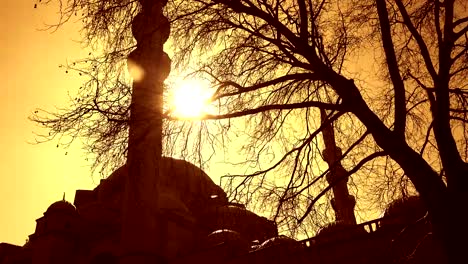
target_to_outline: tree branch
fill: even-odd
[[[406,10],[405,6],[404,5],[401,1],[402,0],[395,0],[396,3],[401,14],[403,18],[404,23],[409,30],[412,35],[415,39],[421,52],[421,57],[422,55],[426,67],[433,80],[437,80],[437,72],[436,72],[433,64],[431,58],[429,51],[422,37],[417,30],[412,22],[410,17]]]
[[[400,137],[405,138],[406,114],[406,106],[405,89],[403,81],[401,77],[393,43],[391,35],[391,29],[386,5],[384,0],[378,0],[376,1],[379,18],[382,40],[383,46],[387,61],[387,65],[394,88],[395,100],[395,123],[394,130]]]

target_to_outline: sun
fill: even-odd
[[[176,82],[175,82],[173,87],[169,93],[169,107],[173,116],[184,119],[194,119],[201,118],[207,113],[209,105],[209,100],[212,95],[212,91],[210,89],[208,84],[200,80],[196,79],[186,79]]]

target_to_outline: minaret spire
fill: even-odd
[[[355,200],[354,196],[350,195],[347,187],[348,177],[346,177],[348,172],[343,168],[340,161],[342,154],[342,150],[338,147],[336,145],[333,126],[330,124],[323,128],[322,132],[325,148],[323,151],[323,158],[328,163],[330,170],[326,176],[327,182],[333,186],[332,188],[334,197],[331,201],[335,214],[336,221],[351,225],[356,224],[356,219],[354,213]],[[324,109],[320,109],[321,119],[322,124],[328,121],[328,117],[326,112]]]
[[[163,100],[163,84],[170,71],[170,60],[168,56],[162,49],[169,36],[170,29],[169,22],[162,11],[168,0],[139,0],[141,10],[132,21],[132,32],[138,47],[128,55],[128,65],[133,81],[127,161],[129,171],[126,183],[122,215],[121,253],[120,263],[124,264],[157,263],[166,262],[164,255],[164,249],[166,245],[166,232],[159,208],[159,187],[160,177],[159,164],[162,153],[162,122]]]

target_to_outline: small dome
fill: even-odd
[[[275,223],[248,210],[242,205],[230,203],[232,204],[220,206],[214,206],[209,208],[202,213],[199,219],[200,224],[211,230],[227,229],[236,231],[242,234],[243,237],[248,241],[258,240],[263,241],[266,239],[277,235],[277,229]]]
[[[411,196],[409,197],[401,198],[394,201],[389,204],[384,214],[384,218],[381,223],[381,226],[396,224],[407,224],[412,223],[425,216],[427,211],[426,207],[421,199],[417,196]]]
[[[217,230],[208,235],[206,240],[207,242],[207,246],[209,247],[217,245],[225,242],[234,241],[241,241],[242,239],[241,235],[237,232],[232,230],[226,229],[220,229],[222,230]]]
[[[70,203],[66,201],[62,200],[60,201],[55,202],[51,205],[50,205],[45,213],[45,214],[54,213],[58,213],[56,212],[63,213],[76,214],[76,208]]]
[[[240,216],[255,217],[255,215],[253,212],[249,211],[245,208],[245,206],[237,204],[227,204],[229,205],[220,206],[216,208],[217,213],[228,217],[236,216]]]
[[[401,198],[390,203],[385,211],[384,216],[387,217],[405,215],[410,215],[416,217],[421,217],[425,215],[426,209],[421,199],[417,196],[411,196],[407,197]]]
[[[354,226],[349,225],[339,221],[337,221],[328,224],[322,227],[318,232],[317,236],[327,236],[333,234],[341,233],[353,227]]]
[[[340,221],[336,221],[328,224],[321,228],[318,233],[316,237],[322,241],[332,241],[336,240],[347,239],[358,236],[367,235],[367,231],[361,226],[350,224],[345,223]]]
[[[201,214],[203,224],[206,225],[215,230],[218,229],[232,229],[236,231],[240,231],[232,228],[239,221],[238,217],[239,218],[245,219],[247,215],[253,214],[245,209],[245,207],[241,207],[236,205],[232,205],[228,204],[228,205],[217,206],[213,206],[209,207],[204,211]]]
[[[298,248],[300,247],[300,243],[292,238],[283,235],[279,235],[281,236],[274,237],[267,240],[262,243],[258,248],[259,249],[263,249],[274,246],[284,246],[292,249],[294,248]]]
[[[205,246],[208,248],[211,248],[221,244],[228,244],[230,248],[234,250],[232,253],[236,255],[247,253],[249,249],[249,246],[246,240],[242,237],[240,233],[232,230],[226,229],[222,229],[213,232],[206,237],[206,242]]]

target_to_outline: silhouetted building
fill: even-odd
[[[388,208],[385,218],[358,225],[351,225],[339,222],[333,223],[320,230],[315,238],[302,241],[279,235],[275,223],[248,210],[241,204],[229,203],[223,190],[218,186],[199,168],[185,161],[168,158],[163,158],[164,169],[172,174],[171,181],[164,184],[165,188],[159,197],[163,212],[158,216],[167,241],[163,257],[170,263],[234,263],[312,263],[317,264],[348,263],[440,263],[439,248],[428,234],[431,226],[424,217],[425,211],[418,198],[412,198],[396,202]],[[128,172],[125,166],[115,171],[109,178],[104,180],[93,190],[76,190],[74,205],[64,200],[56,202],[49,206],[44,215],[36,220],[36,229],[24,246],[17,246],[4,243],[0,244],[0,264],[56,264],[68,263],[75,264],[118,263],[120,256],[121,208],[125,179]]]

